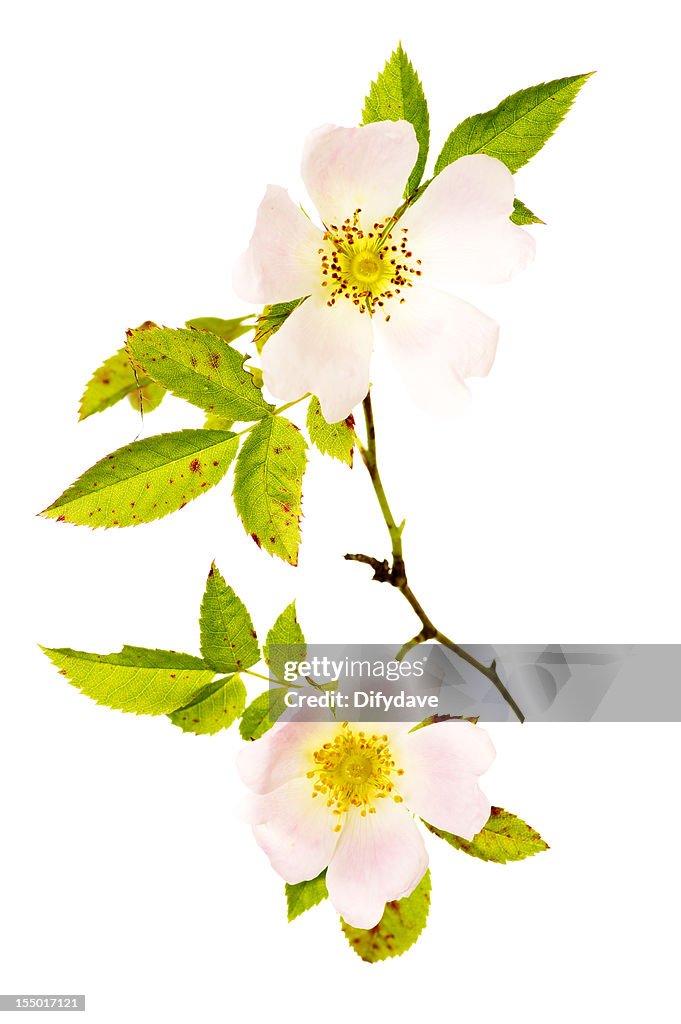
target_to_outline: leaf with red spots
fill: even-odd
[[[144,373],[139,372],[136,379],[127,349],[123,348],[106,360],[94,373],[87,385],[80,402],[79,419],[83,420],[97,412],[103,411],[129,396],[132,404],[138,408],[140,403],[139,392],[141,388],[145,412],[150,412],[159,405],[166,391],[155,384]],[[150,388],[156,389],[154,393],[155,402],[149,404],[149,396],[144,393]]]
[[[277,619],[267,635],[266,642],[263,653],[266,661],[274,677],[283,682],[285,678],[285,667],[287,663],[296,665],[307,657],[307,643],[297,619],[295,601],[286,607]]]
[[[326,421],[322,413],[320,403],[316,397],[312,397],[308,405],[307,420],[308,433],[312,442],[321,452],[341,461],[352,467],[353,461],[353,450],[357,439],[354,430],[354,418],[352,414],[344,420],[331,424]]]
[[[67,680],[84,694],[98,703],[114,709],[132,713],[157,715],[172,712],[190,702],[211,682],[216,673],[200,659],[190,655],[168,651],[126,646],[120,652],[104,655],[67,649],[42,649]]]
[[[170,720],[184,731],[200,735],[212,735],[231,726],[243,712],[246,700],[246,689],[242,680],[237,674],[226,679],[222,678],[212,683],[189,704],[168,715]]]
[[[230,432],[197,429],[168,433],[137,441],[114,452],[89,469],[40,515],[60,521],[94,527],[124,527],[152,521],[178,510],[222,480],[237,451],[240,439]]]
[[[537,832],[517,816],[498,807],[492,807],[489,820],[480,832],[470,841],[446,832],[424,822],[430,831],[444,840],[453,847],[481,860],[502,863],[521,860],[549,849],[548,845]]]
[[[300,517],[302,513],[302,480],[306,465],[307,446],[298,429],[287,419],[278,416],[266,418],[255,425],[244,443],[236,463],[234,487],[234,500],[245,529],[263,549],[293,565],[297,564],[300,539]]]
[[[387,903],[381,921],[375,927],[366,930],[352,927],[341,919],[341,927],[353,951],[364,960],[371,963],[400,955],[408,950],[417,940],[426,924],[430,906],[431,883],[429,870],[409,897]]]
[[[269,415],[273,407],[265,401],[251,374],[244,367],[245,356],[217,336],[203,330],[156,328],[152,330],[128,332],[127,349],[133,361],[143,373],[178,397],[182,398],[207,412],[226,417],[234,421],[253,422]]]
[[[284,687],[274,687],[259,694],[246,708],[241,719],[239,730],[243,739],[249,741],[255,741],[268,732],[286,710],[285,697],[288,690]]]
[[[260,659],[259,645],[250,615],[242,601],[227,584],[213,562],[208,578],[200,612],[201,652],[207,663],[221,673],[232,674],[256,664]]]

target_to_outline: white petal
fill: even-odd
[[[451,295],[418,282],[404,292],[405,300],[403,304],[390,303],[388,323],[380,316],[373,317],[376,330],[393,356],[397,359],[408,386],[418,404],[440,414],[457,412],[468,403],[469,393],[463,382],[468,376],[485,376],[491,368],[495,355],[499,329],[497,324],[474,306]]]
[[[377,813],[362,817],[358,808],[352,808],[343,826],[339,842],[328,869],[326,879],[331,902],[347,923],[355,927],[368,929],[374,927],[382,916],[386,902],[400,899],[410,894],[423,877],[428,865],[428,856],[419,829],[403,806],[386,797],[376,802]]]
[[[253,798],[253,832],[257,843],[267,855],[274,870],[291,885],[315,877],[329,864],[340,835],[334,831],[338,819],[327,806],[324,797],[312,797],[312,781],[306,778],[292,780],[263,796]]]
[[[276,724],[259,739],[242,747],[238,755],[237,764],[240,775],[245,784],[257,794],[267,793],[296,777],[302,776],[314,766],[312,755],[338,729],[334,723],[287,722]]]
[[[325,299],[313,294],[295,310],[266,344],[262,356],[262,366],[265,384],[272,394],[285,402],[294,400],[309,392],[318,396],[325,419],[332,424],[344,419],[365,396],[369,386],[369,369],[372,347],[372,331],[368,316],[360,314],[349,300],[339,299],[333,307],[327,306]]]
[[[463,282],[496,283],[505,281],[531,263],[534,257],[535,243],[533,237],[508,219],[513,209],[514,187],[513,176],[501,161],[483,154],[461,157],[445,168],[433,181],[414,205],[403,216],[399,226],[408,227],[409,246],[416,259],[421,259],[424,277],[447,287]]]
[[[238,260],[233,272],[233,287],[238,296],[245,301],[255,303],[273,303],[295,299],[309,294],[321,279],[320,257],[318,251],[322,243],[322,233],[292,201],[285,189],[270,184],[258,209],[255,228],[247,250]]]
[[[491,804],[478,787],[478,778],[491,764],[495,755],[494,747],[488,734],[477,726],[464,722],[445,722],[421,728],[404,736],[396,755],[405,773],[399,780],[400,792],[409,808],[430,824],[469,840],[480,831],[489,818]]]
[[[309,134],[304,149],[301,172],[308,192],[325,224],[338,226],[358,209],[362,211],[360,221],[367,226],[391,216],[402,203],[405,186],[418,155],[418,144],[413,126],[405,121],[384,121],[356,128],[348,128],[326,125]]]

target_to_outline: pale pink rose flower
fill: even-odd
[[[238,765],[243,781],[253,792],[250,810],[255,838],[277,872],[291,885],[314,878],[325,868],[330,901],[347,923],[360,928],[372,928],[381,919],[386,903],[409,895],[419,883],[428,867],[428,855],[414,815],[441,829],[469,840],[486,824],[492,807],[478,786],[478,778],[490,765],[496,753],[487,732],[469,723],[449,721],[413,730],[412,723],[277,723],[265,736],[241,749]]]
[[[302,158],[302,177],[323,227],[315,225],[279,186],[269,185],[259,208],[253,237],[234,271],[234,291],[248,303],[269,304],[307,297],[264,346],[262,365],[265,384],[276,398],[291,402],[310,392],[319,397],[324,417],[331,423],[345,418],[367,393],[374,334],[393,352],[417,401],[438,412],[449,412],[469,396],[463,378],[487,375],[494,360],[499,326],[472,305],[448,292],[460,284],[504,282],[534,259],[534,238],[508,219],[513,209],[514,181],[504,163],[482,154],[462,157],[445,168],[395,223],[392,216],[402,204],[405,186],[419,151],[413,126],[405,121],[386,121],[355,128],[324,126],[309,135]]]

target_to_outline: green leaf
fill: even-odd
[[[110,357],[95,371],[82,396],[79,411],[79,421],[110,407],[134,392],[152,383],[144,374],[140,373],[136,376],[125,346]],[[147,321],[136,329],[142,331],[157,327],[153,322]],[[139,409],[139,399],[135,405]]]
[[[298,663],[307,657],[307,645],[302,630],[297,622],[295,600],[284,610],[274,623],[267,636],[264,652],[265,661],[269,666],[273,675],[280,681],[284,681],[284,662],[291,662]]]
[[[225,342],[230,343],[253,329],[253,325],[244,323],[249,317],[226,319],[207,317],[201,317],[186,321],[186,327],[208,332],[220,338]]]
[[[251,618],[243,602],[227,584],[213,562],[209,573],[200,613],[201,653],[207,663],[218,672],[230,675],[256,664],[260,659],[260,650]]]
[[[205,419],[204,426],[205,429],[219,430],[226,431],[230,431],[233,425],[234,421],[226,417],[213,414],[208,414]]]
[[[167,714],[187,704],[212,680],[214,673],[202,660],[193,656],[169,651],[141,648],[125,645],[120,652],[104,655],[73,650],[41,648],[69,682],[98,703],[121,711],[152,715]]]
[[[535,223],[540,224],[546,223],[538,217],[530,210],[518,199],[514,197],[513,204],[513,211],[510,218],[513,223],[520,225],[526,225]]]
[[[246,530],[258,545],[292,565],[297,565],[300,536],[300,522],[302,499],[302,480],[306,464],[306,444],[298,429],[287,419],[278,416],[268,418],[255,425],[243,445],[236,463],[234,489],[235,505]]]
[[[405,197],[411,195],[419,185],[425,168],[429,145],[429,117],[427,104],[421,83],[400,43],[386,63],[383,70],[371,85],[369,94],[364,101],[363,124],[375,122],[405,120],[413,124],[419,145],[419,154],[405,190]]]
[[[481,860],[499,863],[522,860],[548,849],[548,845],[536,831],[515,815],[497,807],[492,807],[490,818],[482,830],[470,841],[443,831],[425,822],[427,828],[455,848]]]
[[[135,442],[116,451],[89,469],[40,515],[59,521],[94,527],[131,526],[157,519],[181,508],[219,482],[225,474],[238,449],[239,438],[230,432],[196,429],[163,434]]]
[[[494,109],[468,118],[455,128],[446,141],[435,165],[435,175],[439,174],[446,166],[462,156],[481,152],[501,160],[512,172],[516,171],[541,149],[567,114],[579,90],[592,73],[555,80],[520,91],[506,98]]]
[[[132,392],[128,396],[128,400],[134,409],[144,414],[154,411],[160,404],[166,393],[166,389],[150,380],[148,383]]]
[[[95,372],[86,387],[80,402],[79,417],[81,421],[95,413],[105,410],[137,390],[138,384],[126,349],[122,348],[106,360]],[[139,385],[145,386],[152,382],[143,374],[139,374]]]
[[[326,868],[316,878],[295,884],[286,883],[285,888],[287,904],[288,920],[290,922],[321,902],[329,896],[326,884]]]
[[[265,306],[261,315],[257,318],[254,342],[259,355],[269,338],[278,330],[293,311],[305,298]]]
[[[152,330],[128,332],[128,350],[135,363],[150,377],[176,395],[206,411],[236,420],[249,422],[266,417],[272,408],[263,398],[252,377],[243,367],[246,357],[216,336],[207,332],[188,329],[156,328]]]
[[[352,467],[353,459],[353,451],[356,440],[354,429],[355,422],[352,413],[345,419],[331,425],[324,419],[318,399],[313,396],[308,406],[307,419],[307,427],[311,441],[321,452],[341,461]]]
[[[227,679],[223,678],[211,684],[191,703],[169,715],[172,722],[184,731],[200,735],[211,735],[229,727],[243,712],[246,701],[246,689],[242,680],[237,674]]]
[[[430,872],[426,871],[425,875],[411,895],[399,901],[393,901],[387,904],[381,920],[374,928],[367,930],[352,927],[341,919],[342,929],[351,947],[363,960],[372,963],[402,954],[414,944],[425,927],[429,911],[431,887]]]
[[[243,739],[249,741],[256,740],[269,731],[286,709],[285,700],[287,689],[283,687],[269,689],[258,695],[246,708],[241,719],[239,730]]]

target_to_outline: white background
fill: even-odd
[[[506,868],[475,862],[432,841],[434,903],[427,932],[407,957],[371,968],[350,954],[328,904],[287,926],[281,885],[238,817],[241,789],[234,767],[237,733],[195,739],[162,720],[126,716],[98,707],[67,685],[37,651],[36,643],[108,651],[124,642],[197,651],[197,611],[212,557],[249,606],[261,634],[294,596],[309,639],[400,642],[416,625],[397,594],[369,582],[367,569],[341,561],[345,550],[387,551],[366,476],[313,454],[306,480],[301,568],[294,570],[259,552],[236,523],[226,482],[177,515],[133,531],[91,532],[34,517],[94,460],[138,435],[140,424],[127,403],[78,425],[75,414],[82,386],[97,365],[121,344],[124,329],[149,319],[175,326],[197,315],[234,316],[245,310],[230,291],[230,266],[247,239],[265,182],[281,183],[302,199],[297,160],[306,132],[321,122],[356,123],[367,85],[400,37],[421,75],[430,101],[433,151],[460,120],[535,82],[597,69],[559,133],[518,177],[518,193],[541,217],[535,266],[509,286],[470,296],[503,324],[498,358],[465,420],[442,423],[412,410],[384,365],[374,367],[375,399],[385,480],[405,529],[410,578],[439,623],[463,642],[679,642],[678,450],[679,416],[677,76],[671,5],[576,2],[559,9],[541,2],[467,4],[386,3],[26,2],[5,4],[1,62],[5,113],[3,323],[3,531],[2,798],[0,992],[86,992],[92,1022],[216,1021],[278,1017],[287,1009],[302,1021],[411,1020],[415,1014],[490,1022],[673,1019],[678,911],[678,726],[492,726],[499,757],[484,783],[491,800],[526,816],[550,841],[552,852]],[[201,423],[198,412],[170,399],[142,427],[143,435]]]

